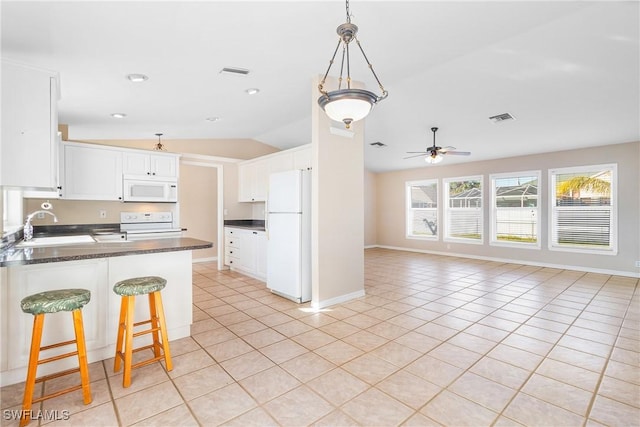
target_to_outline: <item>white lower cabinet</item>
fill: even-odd
[[[266,280],[266,258],[267,254],[266,249],[266,233],[263,231],[257,231],[248,229],[229,227],[225,227],[225,264],[232,269],[262,280]]]
[[[161,291],[168,333],[170,342],[190,335],[190,326],[192,322],[192,254],[190,250],[158,253],[8,267],[0,268],[0,333],[2,340],[0,351],[0,386],[18,383],[25,380],[33,325],[33,315],[23,313],[19,302],[25,297],[39,292],[69,288],[79,288],[91,290],[91,300],[82,310],[85,337],[89,362],[112,358],[114,354],[121,298],[113,292],[113,286],[118,281],[134,277],[156,275],[167,279],[167,286]],[[62,341],[74,340],[74,333],[72,315],[68,311],[45,315],[42,346]],[[38,376],[77,367],[77,358],[71,357],[54,362],[38,366]],[[148,298],[142,296],[137,298],[135,304],[136,321],[148,320]],[[71,346],[44,351],[41,356],[54,355],[76,350]],[[151,335],[147,334],[136,339],[134,343],[135,348],[149,343]]]
[[[107,305],[99,302],[105,301],[109,291],[107,280],[108,262],[104,259],[97,259],[32,265],[8,269],[8,281],[6,310],[11,326],[8,331],[8,339],[4,342],[9,342],[7,360],[9,370],[26,366],[28,363],[33,321],[33,315],[23,313],[20,307],[20,301],[27,296],[41,292],[69,288],[77,288],[88,289],[91,293],[91,300],[82,310],[87,352],[106,346],[106,322]],[[45,315],[42,346],[74,339],[72,315],[68,311]],[[59,362],[54,370],[66,369],[77,365],[77,360],[69,358]],[[45,374],[51,363],[39,368],[38,375]]]

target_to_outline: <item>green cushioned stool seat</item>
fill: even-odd
[[[80,309],[90,301],[91,294],[89,290],[83,289],[63,289],[43,292],[31,295],[21,300],[21,308],[23,312],[35,315],[47,313],[55,313],[61,311],[72,311]]]
[[[148,294],[162,290],[166,286],[166,281],[164,278],[156,276],[148,276],[144,277],[140,277],[127,279],[116,283],[113,289],[116,294],[123,296],[130,296]]]

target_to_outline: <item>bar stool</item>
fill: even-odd
[[[173,369],[170,352],[161,295],[161,290],[166,286],[166,279],[155,276],[146,276],[127,279],[116,283],[113,289],[116,294],[122,296],[115,355],[114,372],[119,372],[122,359],[124,362],[123,387],[129,387],[131,383],[131,370],[160,360],[164,358],[167,372]],[[135,296],[148,294],[149,300],[150,319],[134,323]],[[154,357],[132,365],[132,353],[153,348]],[[132,339],[148,333],[152,334],[153,344],[134,349]],[[134,327],[146,324],[151,324],[149,329],[134,333]],[[161,339],[160,343],[159,332]]]
[[[91,294],[89,290],[81,289],[63,289],[43,292],[25,297],[21,302],[21,308],[23,312],[34,315],[34,320],[26,382],[20,421],[20,426],[26,426],[30,421],[32,403],[40,402],[63,394],[82,389],[83,393],[84,405],[89,404],[92,400],[91,394],[82,315],[81,308],[90,301]],[[40,348],[43,330],[45,314],[59,312],[62,311],[71,311],[73,319],[75,339],[46,346]],[[33,394],[36,382],[37,383],[66,375],[80,371],[81,384],[35,399],[33,399]],[[36,378],[37,369],[38,365],[78,355],[79,367],[44,376],[40,378]],[[76,351],[66,353],[40,360],[39,355],[40,351],[51,349],[76,343]]]

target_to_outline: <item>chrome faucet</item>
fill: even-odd
[[[56,215],[49,211],[45,210],[37,210],[28,215],[23,229],[24,230],[23,237],[24,241],[32,240],[33,234],[33,227],[31,223],[34,216],[40,213],[52,215],[56,224],[58,221]]]

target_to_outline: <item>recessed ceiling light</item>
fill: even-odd
[[[114,118],[124,118],[128,115],[124,113],[113,113],[110,115]]]
[[[129,74],[125,77],[132,82],[136,83],[143,82],[147,80],[148,80],[148,76],[147,76],[143,74]]]
[[[246,89],[245,92],[250,95],[253,95],[259,93],[260,90],[257,88],[248,88],[250,89]]]
[[[216,122],[220,120],[220,117],[207,117],[206,120],[212,122]]]

